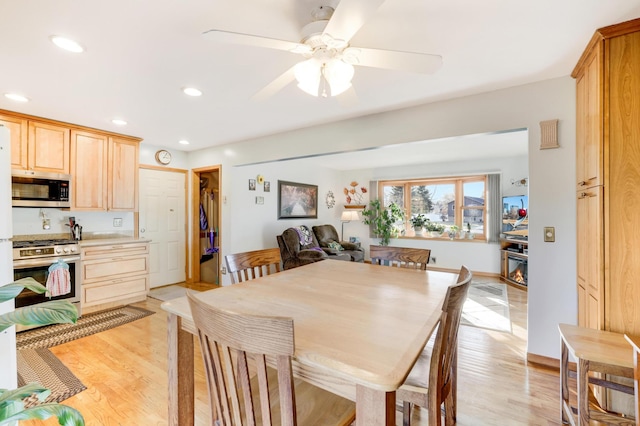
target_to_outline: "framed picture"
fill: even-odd
[[[278,219],[317,218],[318,196],[318,189],[317,185],[306,184],[283,181],[278,181]]]
[[[264,184],[264,192],[270,192],[270,183],[269,181],[265,181]]]
[[[254,179],[249,179],[249,190],[251,191],[255,191],[256,189],[256,180]]]

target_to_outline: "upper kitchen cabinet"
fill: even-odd
[[[68,174],[70,171],[70,128],[58,125],[33,121],[29,121],[28,127],[27,162],[27,169],[30,170]]]
[[[115,137],[95,132],[80,131],[72,130],[71,154],[72,172],[73,210],[102,211],[136,211],[138,180],[137,182],[139,140],[122,137]]]
[[[140,138],[132,137],[109,132],[4,110],[0,110],[0,123],[8,127],[11,133],[12,165],[13,169],[41,171],[70,174],[72,182],[71,195],[72,210],[87,211],[137,211],[138,203],[138,175]]]
[[[102,211],[107,210],[107,172],[108,136],[89,132],[72,130],[71,136],[72,205],[74,210],[93,210]]]
[[[138,193],[138,187],[139,141],[120,137],[110,137],[108,151],[108,209],[114,211],[137,211]]]
[[[12,169],[61,173],[68,174],[70,170],[69,152],[70,148],[70,127],[61,126],[50,122],[31,120],[25,117],[0,113],[0,122],[9,128],[11,135],[11,165]]]
[[[12,169],[27,170],[27,149],[28,127],[28,120],[23,118],[0,114],[0,124],[4,125],[10,130],[11,144],[11,165]]]

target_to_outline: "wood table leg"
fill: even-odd
[[[577,368],[577,388],[578,410],[578,424],[581,426],[589,426],[589,373],[589,361],[578,359]]]
[[[569,424],[570,420],[568,416],[572,414],[567,414],[566,410],[570,409],[569,394],[568,380],[569,376],[568,365],[568,350],[564,340],[562,340],[561,347],[560,377],[561,381],[561,403],[560,405],[562,417],[562,424]]]
[[[395,392],[386,392],[374,390],[361,385],[356,385],[356,426],[374,426],[376,425],[395,426]]]
[[[169,403],[168,424],[172,426],[194,426],[194,335],[181,329],[181,318],[174,314],[168,314],[168,378],[169,392],[168,399]]]

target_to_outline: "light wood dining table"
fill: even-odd
[[[219,308],[237,312],[288,317],[293,318],[295,341],[294,374],[315,385],[348,398],[356,402],[356,422],[358,426],[395,425],[395,392],[403,383],[438,322],[447,288],[456,283],[457,273],[416,270],[342,261],[325,260],[246,282],[199,293],[198,297]],[[195,330],[187,298],[183,297],[162,303],[162,309],[168,312],[169,388],[169,425],[194,425],[194,338]]]

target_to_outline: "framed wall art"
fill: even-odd
[[[317,218],[318,198],[318,186],[314,185],[283,181],[278,181],[278,219]]]

